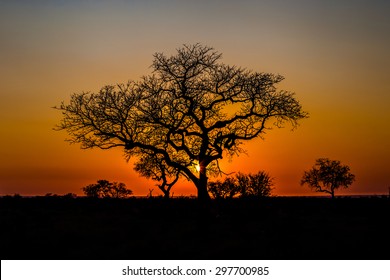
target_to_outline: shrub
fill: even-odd
[[[92,184],[87,186],[83,188],[82,189],[86,196],[90,197],[103,198],[126,198],[133,194],[132,190],[126,188],[126,185],[123,183],[114,182],[110,182],[106,180],[99,180],[98,179],[97,184]]]
[[[244,174],[240,172],[234,177],[226,177],[224,181],[220,181],[210,182],[208,186],[208,190],[212,197],[216,199],[220,199],[238,197],[267,197],[271,195],[273,183],[273,178],[270,177],[269,174],[263,171],[260,171],[254,174]]]

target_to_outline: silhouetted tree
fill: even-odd
[[[236,196],[240,193],[240,188],[237,184],[237,180],[235,178],[231,177],[226,177],[224,181],[222,182],[218,180],[214,182],[209,182],[208,189],[211,194],[213,198],[217,199],[232,198]]]
[[[206,200],[210,198],[207,188],[208,177],[220,173],[218,161],[225,156],[232,156],[240,153],[242,143],[264,135],[265,131],[275,126],[280,127],[288,121],[295,128],[299,120],[307,116],[293,93],[276,89],[276,85],[285,79],[281,76],[267,73],[259,73],[220,63],[221,55],[210,47],[195,44],[181,46],[175,55],[167,56],[162,53],[156,53],[152,64],[153,74],[142,78],[139,82],[130,81],[126,84],[104,86],[98,93],[83,92],[72,95],[69,104],[62,103],[57,109],[62,110],[63,118],[57,129],[67,131],[70,136],[70,143],[81,143],[81,148],[95,148],[107,149],[115,147],[123,147],[128,160],[132,157],[140,161],[137,170],[142,170],[144,160],[146,155],[161,162],[164,167],[172,168],[173,172],[167,174],[178,174],[193,182],[197,189],[199,200]],[[162,180],[162,176],[149,176]]]
[[[72,199],[77,198],[77,194],[73,193],[68,193],[62,196],[64,198]]]
[[[157,185],[160,190],[164,193],[164,198],[170,198],[170,191],[173,186],[178,180],[180,176],[180,170],[172,167],[166,164],[164,159],[160,155],[151,153],[146,153],[142,155],[138,162],[135,163],[134,169],[146,178],[150,178],[154,180],[159,182]]]
[[[98,180],[96,184],[91,184],[87,186],[82,188],[82,189],[86,196],[90,197],[101,198],[125,198],[129,197],[132,193],[131,189],[127,189],[125,184],[123,183],[114,182],[110,182],[106,180]]]
[[[307,184],[309,187],[317,192],[324,192],[330,194],[333,199],[335,196],[334,191],[341,187],[347,188],[353,183],[355,179],[355,175],[351,174],[349,166],[345,165],[341,165],[341,162],[337,160],[331,160],[327,158],[321,158],[316,160],[314,167],[308,171],[305,171],[303,176],[301,180],[301,185]]]
[[[211,194],[214,198],[232,198],[237,196],[242,197],[267,197],[271,195],[273,183],[273,179],[264,171],[260,171],[254,174],[250,173],[248,174],[244,174],[240,172],[234,177],[226,177],[223,182],[219,181],[209,183],[208,189]]]
[[[274,186],[273,180],[268,173],[264,171],[260,171],[254,174],[251,173],[247,174],[239,173],[236,175],[237,183],[240,188],[240,197],[266,197],[271,195],[273,184]]]

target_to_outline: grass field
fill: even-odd
[[[235,200],[212,201],[208,207],[201,206],[196,199],[178,198],[167,201],[157,198],[146,199],[132,198],[123,200],[55,197],[2,197],[0,201],[0,251],[1,259],[115,259],[277,259],[353,259],[390,259],[390,201],[387,197],[357,198],[337,198],[333,200],[326,198],[290,197],[272,197],[259,200]]]

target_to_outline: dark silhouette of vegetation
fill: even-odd
[[[70,199],[73,199],[77,197],[77,194],[72,193],[68,193],[62,196],[62,197]]]
[[[316,160],[314,167],[308,171],[305,171],[303,176],[301,180],[301,185],[307,184],[309,187],[317,192],[324,192],[330,194],[333,199],[335,196],[335,190],[339,189],[340,187],[347,188],[353,183],[355,179],[355,175],[351,173],[349,166],[345,165],[341,165],[341,162],[337,160],[331,160],[327,158],[321,158]]]
[[[295,128],[300,119],[307,117],[307,113],[303,111],[301,105],[292,92],[277,89],[276,85],[284,79],[281,75],[254,72],[241,68],[220,63],[222,55],[210,47],[197,44],[184,46],[178,49],[176,54],[168,56],[162,53],[155,53],[152,65],[153,75],[145,76],[138,82],[130,81],[126,84],[106,85],[97,93],[84,92],[72,94],[69,104],[62,103],[58,108],[62,113],[62,120],[56,129],[68,131],[70,143],[80,143],[84,149],[97,147],[103,149],[118,147],[123,148],[127,159],[134,157],[136,161],[135,169],[146,177],[162,181],[159,187],[167,194],[178,176],[192,181],[197,189],[198,198],[206,202],[210,197],[207,189],[208,177],[221,173],[218,161],[225,157],[231,157],[242,152],[241,143],[263,136],[266,130],[289,123]]]
[[[143,176],[154,180],[159,182],[157,186],[163,193],[165,198],[169,198],[171,189],[178,180],[180,176],[180,171],[166,164],[164,160],[161,156],[154,154],[145,153],[139,160],[135,165],[134,169],[138,172]],[[151,191],[150,194],[151,197]]]
[[[241,189],[240,194],[241,192],[241,197],[266,197],[271,195],[273,183],[273,178],[270,177],[269,174],[263,171],[253,174],[248,174],[248,175],[240,173],[237,174],[237,178],[238,184]]]
[[[223,182],[219,181],[211,182],[210,181],[208,189],[212,196],[217,199],[222,198],[228,198],[239,197],[243,198],[248,197],[255,197],[259,198],[263,197],[267,197],[271,195],[273,185],[273,178],[271,178],[269,174],[264,171],[260,171],[254,174],[250,173],[248,174],[244,174],[239,172],[235,177],[226,177]]]
[[[129,189],[127,189],[125,184],[123,183],[114,182],[110,182],[106,180],[98,180],[96,184],[91,184],[87,186],[82,188],[83,191],[85,195],[89,197],[100,198],[126,198],[130,196],[133,192]]]
[[[260,201],[251,199],[232,199],[210,200],[210,204],[215,212],[206,219],[198,210],[202,206],[197,200],[186,197],[167,200],[157,197],[150,198],[106,199],[92,199],[82,196],[71,199],[60,196],[19,197],[0,197],[0,244],[0,259],[27,260],[31,259],[96,260],[183,259],[218,260],[233,259],[256,260],[273,259],[277,260],[300,259],[376,260],[388,258],[390,229],[388,225],[390,209],[390,204],[388,198],[374,197],[341,197],[333,200],[321,197],[268,197]]]
[[[208,189],[213,198],[218,199],[233,198],[239,196],[240,192],[240,187],[237,183],[237,182],[236,178],[232,177],[226,177],[224,181],[220,181],[220,180],[209,182]]]

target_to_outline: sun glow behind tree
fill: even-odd
[[[103,149],[122,147],[128,159],[135,158],[139,160],[135,165],[142,175],[163,181],[165,185],[169,177],[185,177],[195,185],[200,200],[206,200],[210,198],[207,188],[208,177],[222,173],[218,162],[225,157],[230,158],[241,153],[243,143],[256,138],[261,138],[266,131],[274,127],[282,127],[286,122],[296,127],[300,119],[307,117],[294,93],[276,89],[276,85],[284,79],[281,75],[254,72],[220,63],[221,55],[211,47],[194,44],[177,48],[177,54],[170,56],[159,53],[154,54],[153,74],[142,78],[139,82],[130,81],[126,84],[110,85],[104,87],[97,93],[83,92],[79,94],[73,94],[69,104],[62,103],[57,109],[61,110],[63,117],[57,129],[67,131],[70,137],[69,142],[78,143],[85,149],[97,147]],[[233,107],[236,111],[228,113]]]

